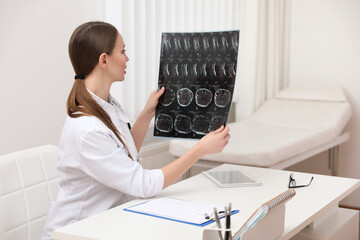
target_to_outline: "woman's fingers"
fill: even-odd
[[[222,132],[224,129],[224,125],[222,125],[222,126],[214,131],[212,132],[216,134],[217,134]]]
[[[165,87],[162,87],[159,91],[155,90],[154,89],[156,99],[159,99],[161,96],[165,91]]]
[[[221,127],[203,137],[198,143],[201,146],[200,149],[204,150],[203,154],[209,154],[222,152],[223,148],[228,144],[230,137],[229,131],[230,131],[229,127],[227,126],[221,126]]]
[[[230,130],[228,126],[225,126],[222,131],[217,134],[221,134],[219,135],[224,138],[226,136],[229,134]]]
[[[225,126],[224,131],[223,129],[222,134],[224,134],[225,137],[230,131],[229,127],[227,126]]]
[[[229,141],[230,137],[230,134],[227,134],[224,138],[225,141]]]
[[[228,126],[225,126],[225,128],[223,124],[221,127],[211,133],[217,134],[221,134],[225,137],[229,132],[230,130]]]

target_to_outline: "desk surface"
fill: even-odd
[[[219,188],[204,175],[200,174],[175,184],[164,190],[158,197],[172,197],[218,205],[226,205],[231,202],[234,209],[239,209],[240,213],[232,216],[232,229],[239,229],[253,212],[261,205],[287,189],[290,172],[288,171],[224,164],[210,171],[240,169],[261,181],[264,185],[255,187]],[[216,224],[210,224],[204,228],[139,214],[123,211],[127,207],[145,201],[144,199],[138,199],[124,204],[94,216],[54,231],[54,237],[61,240],[72,239],[168,239],[170,235],[172,239],[202,239],[202,233],[205,228],[210,228]],[[297,193],[295,197],[286,204],[285,227],[284,232],[279,239],[283,240],[289,239],[302,229],[320,217],[333,207],[337,206],[339,202],[360,186],[360,180],[356,179],[345,178],[312,174],[294,172],[294,177],[298,184],[307,184],[313,175],[314,179],[309,187],[296,189]]]

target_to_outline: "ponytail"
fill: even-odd
[[[119,132],[104,109],[96,102],[86,88],[84,79],[86,75],[88,75],[97,64],[99,56],[103,53],[111,54],[110,53],[114,47],[117,36],[117,31],[115,27],[107,23],[101,22],[88,22],[76,28],[70,39],[69,46],[69,53],[70,59],[76,74],[73,86],[67,100],[67,113],[72,118],[77,118],[83,116],[95,116],[105,124],[116,136],[126,149],[130,158],[134,160],[124,142],[121,138]]]

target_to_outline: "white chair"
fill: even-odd
[[[36,240],[40,239],[47,212],[52,201],[56,199],[57,194],[59,187],[59,174],[56,168],[58,160],[57,146],[51,145],[47,145],[13,153],[6,155],[0,157],[0,240]]]

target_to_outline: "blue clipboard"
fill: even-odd
[[[190,219],[189,221],[183,220],[178,219],[162,215],[161,213],[157,214],[156,213],[152,213],[145,211],[137,210],[137,207],[144,207],[140,205],[142,205],[150,203],[150,202],[154,200],[150,200],[148,201],[131,206],[123,209],[125,211],[141,214],[159,218],[182,223],[203,227],[210,224],[215,222],[216,221],[212,218],[208,220],[207,221],[204,217],[204,221],[200,223],[198,222],[192,222]],[[183,203],[182,202],[186,205],[186,204],[193,203],[191,202],[178,199],[174,199],[177,200],[179,200],[179,203]],[[232,210],[231,215],[235,214],[239,212],[239,210]],[[221,216],[220,219],[225,217],[226,216]],[[212,210],[214,206],[213,205]]]

